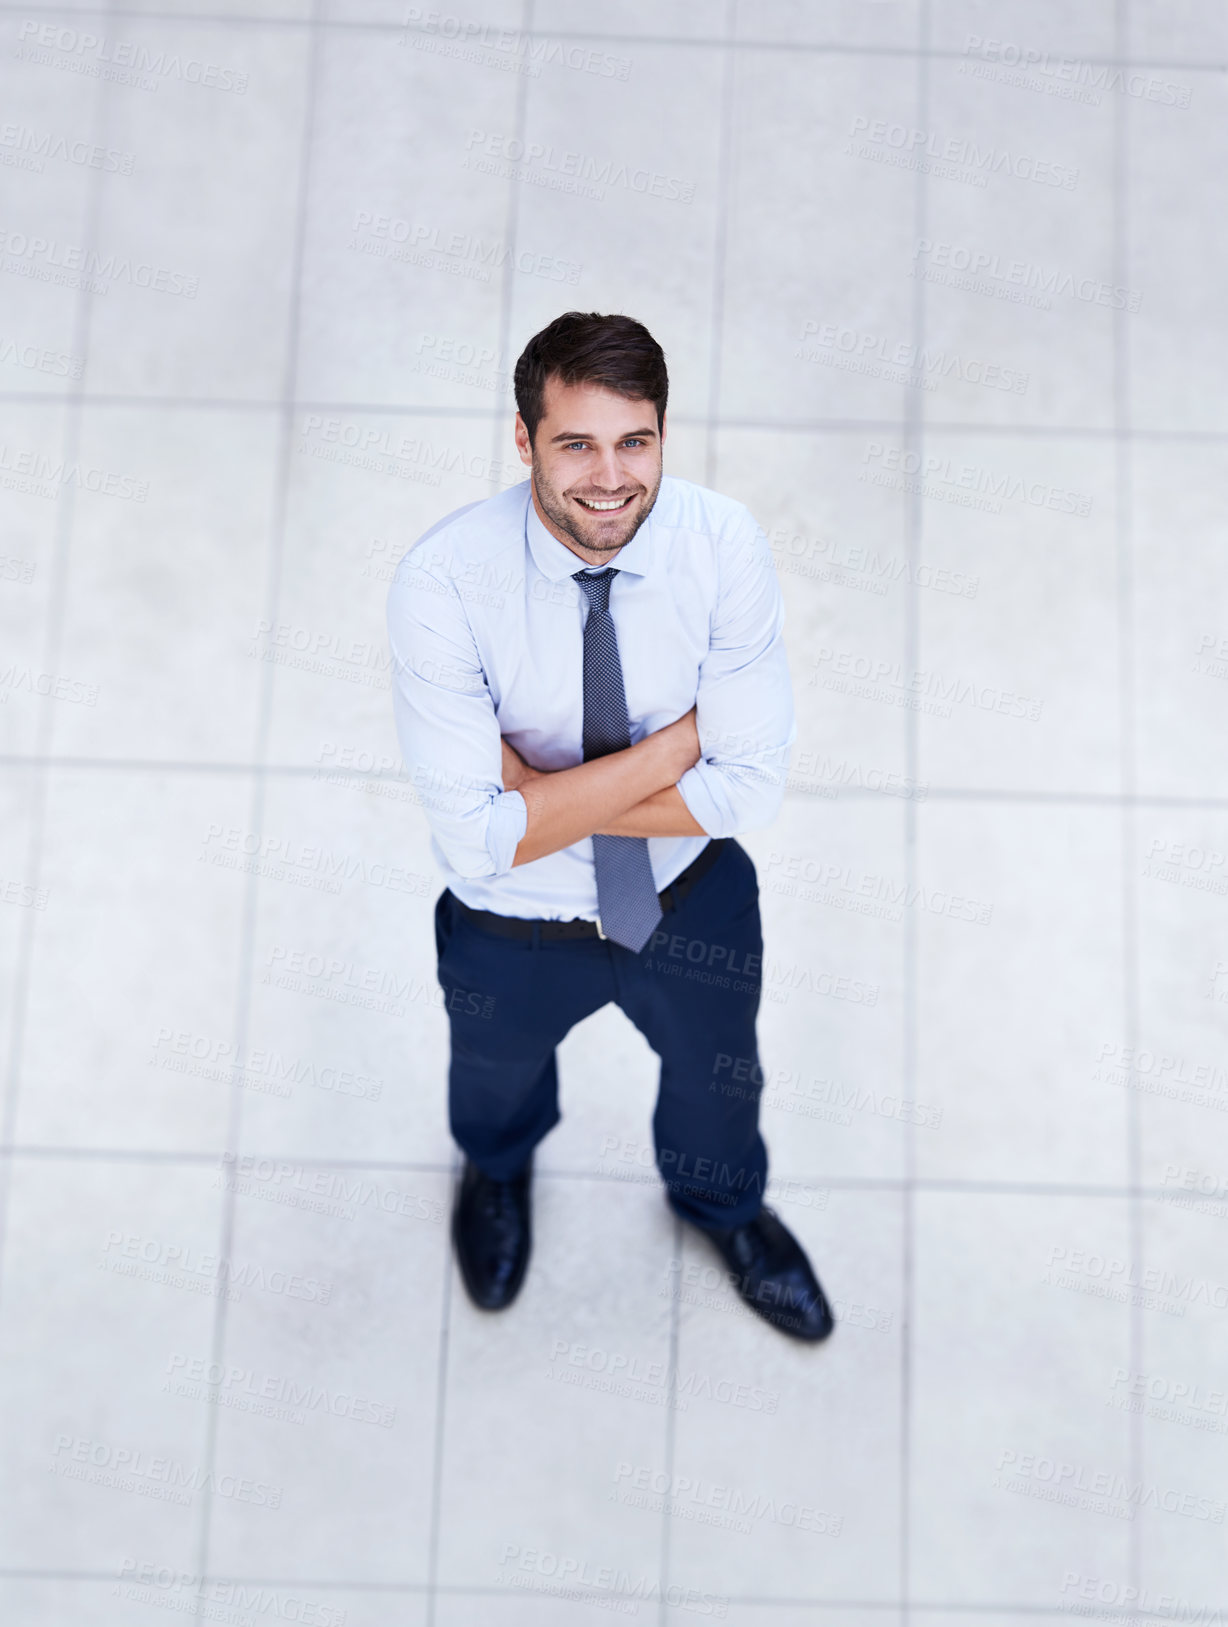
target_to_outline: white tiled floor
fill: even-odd
[[[111,9],[32,4],[0,21],[5,188],[0,303],[0,1022],[5,1038],[0,1306],[0,1618],[7,1627],[139,1627],[175,1613],[332,1627],[517,1627],[609,1621],[956,1626],[1226,1612],[1222,1554],[1227,1232],[1228,565],[1224,551],[1224,8],[1214,0],[710,0],[482,0],[448,12],[391,0],[143,0]],[[786,601],[799,727],[789,798],[775,825],[745,837],[760,874],[768,960],[761,1033],[774,1202],[819,1263],[841,1325],[817,1352],[782,1341],[725,1294],[703,1245],[671,1221],[650,1166],[653,1055],[613,1008],[579,1025],[561,1049],[565,1120],[539,1153],[534,1266],[516,1308],[495,1320],[471,1308],[450,1264],[445,1024],[433,975],[434,876],[420,799],[399,773],[383,644],[383,602],[394,559],[443,513],[517,480],[508,375],[529,334],[567,307],[632,311],[662,339],[673,371],[667,468],[747,501],[772,539]]]

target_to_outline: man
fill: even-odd
[[[450,1125],[466,1159],[453,1213],[453,1238],[465,1287],[479,1307],[501,1310],[517,1296],[530,1257],[532,1150],[559,1120],[555,1047],[575,1023],[615,1000],[662,1059],[653,1129],[656,1159],[672,1209],[711,1239],[747,1304],[784,1333],[815,1342],[831,1333],[832,1313],[802,1248],[763,1201],[767,1156],[758,1129],[758,1087],[731,1088],[720,1074],[739,1058],[738,1076],[761,1081],[755,1038],[762,954],[756,874],[733,834],[769,822],[779,809],[794,727],[778,586],[765,537],[744,505],[662,472],[668,380],[663,351],[642,325],[626,316],[567,312],[531,339],[515,368],[516,442],[531,479],[442,519],[402,559],[388,600],[395,708],[403,756],[425,791],[434,854],[448,881],[435,912],[439,975],[451,1021]]]

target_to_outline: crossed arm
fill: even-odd
[[[677,788],[677,780],[701,758],[694,707],[680,719],[624,750],[563,770],[544,772],[531,768],[505,740],[501,740],[504,789],[521,793],[527,809],[526,830],[516,849],[513,866],[536,860],[595,833],[636,837],[705,835]]]
[[[789,746],[795,736],[788,670],[782,638],[783,608],[766,539],[747,512],[739,526],[715,542],[716,600],[710,613],[708,649],[700,665],[697,689],[704,708],[704,752],[701,757],[694,710],[622,751],[552,773],[532,768],[500,735],[500,719],[483,664],[500,656],[494,629],[485,629],[490,646],[483,655],[455,578],[459,571],[407,554],[389,591],[388,614],[394,702],[403,758],[419,774],[433,837],[450,867],[467,880],[498,876],[597,834],[643,837],[724,836],[759,827],[774,817],[783,796]]]

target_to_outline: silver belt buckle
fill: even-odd
[[[600,917],[598,917],[595,922],[598,938],[604,941],[608,941],[607,936],[603,929]]]

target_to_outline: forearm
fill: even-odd
[[[676,784],[652,794],[600,828],[602,834],[641,837],[675,837],[707,834],[690,812]]]
[[[599,831],[604,831],[657,793],[674,789],[678,766],[674,755],[663,749],[657,736],[651,735],[630,748],[563,770],[548,773],[528,772],[516,786],[525,800],[528,818],[525,833],[516,850],[513,866],[527,863],[560,850]]]

